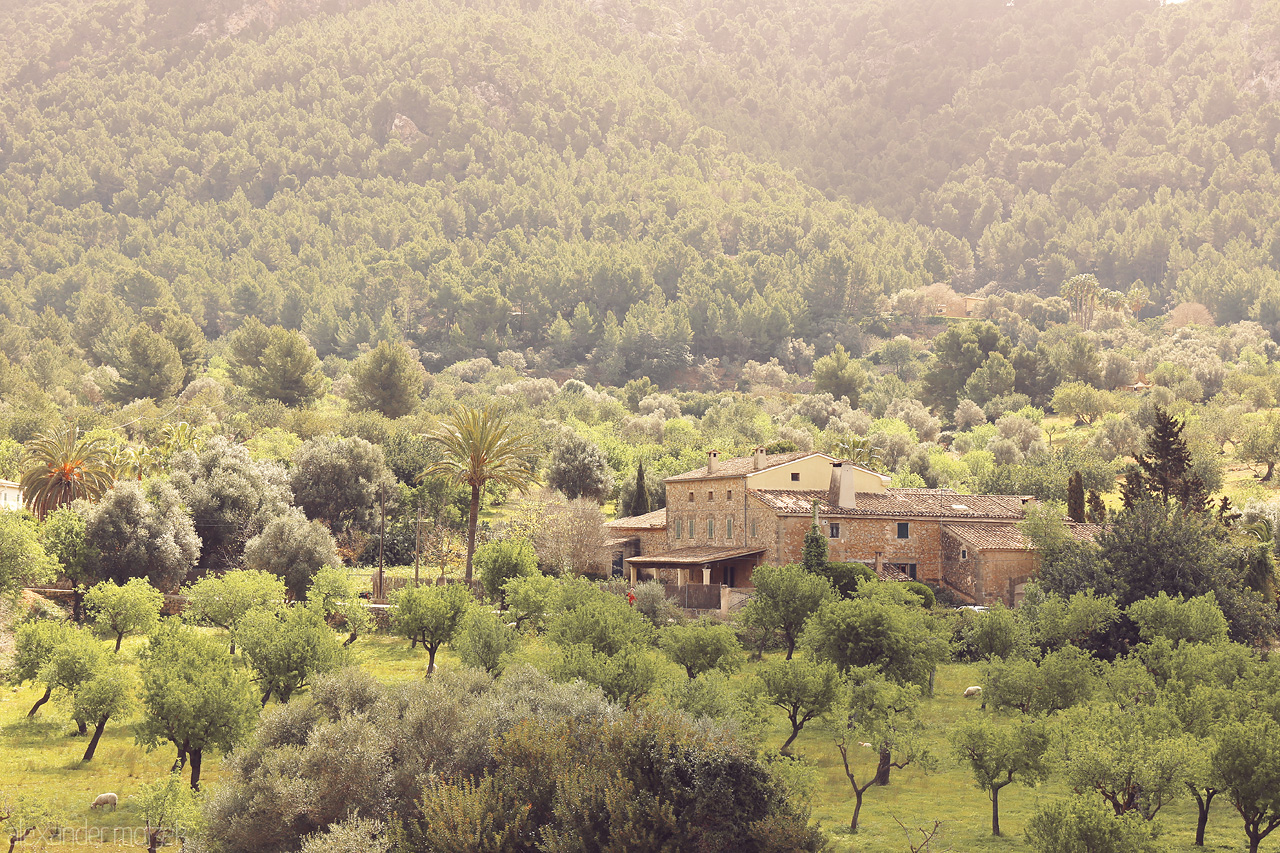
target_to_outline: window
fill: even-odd
[[[714,538],[715,534],[715,522],[714,518],[709,518],[707,521],[707,537],[709,540]]]
[[[917,580],[917,564],[907,564],[907,573],[909,577],[913,580]]]
[[[683,524],[681,519],[675,519],[674,538],[678,540],[682,538],[683,528]]]
[[[757,521],[753,518],[750,523],[750,536],[754,538],[758,535],[757,530]]]
[[[691,490],[688,494],[688,501],[690,502],[694,502],[695,498],[695,493]]]
[[[834,523],[834,522],[830,524],[830,529],[829,538],[834,539],[838,539],[840,536],[840,527],[839,523]]]
[[[714,501],[714,493],[712,490],[708,490],[707,497],[708,502],[710,502]]]
[[[733,491],[730,489],[731,490],[727,490],[726,500],[728,501],[732,501],[733,497]]]
[[[961,559],[963,560],[968,560],[967,549],[962,548],[961,553]]]
[[[909,539],[909,522],[899,522],[897,525],[897,539]]]
[[[727,518],[726,525],[726,538],[731,539],[733,538],[734,518],[731,516]]]
[[[800,478],[800,472],[794,472],[790,474],[790,478],[792,482],[799,482]]]

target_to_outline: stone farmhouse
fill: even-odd
[[[885,579],[919,580],[950,591],[956,600],[984,605],[1000,601],[1015,607],[1037,566],[1036,554],[1017,528],[1031,496],[963,495],[948,489],[891,488],[887,476],[819,452],[768,454],[758,447],[751,457],[721,458],[719,451],[710,451],[706,467],[665,479],[667,507],[647,514],[606,523],[614,568],[634,582],[650,578],[681,587],[717,586],[726,591],[752,587],[751,574],[756,565],[800,562],[804,537],[816,519],[829,544],[829,560],[863,562]],[[1089,525],[1077,525],[1072,532],[1083,538],[1097,532]]]

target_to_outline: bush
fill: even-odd
[[[504,600],[504,585],[513,578],[533,575],[537,573],[537,560],[532,545],[525,539],[507,539],[486,544],[476,549],[474,557],[474,564],[490,601],[499,602]]]
[[[635,599],[634,606],[653,626],[660,628],[682,621],[683,615],[681,609],[670,599],[666,595],[665,587],[657,581],[647,581],[637,585],[634,589]]]
[[[1027,828],[1028,840],[1037,853],[1078,853],[1083,850],[1092,853],[1155,853],[1161,848],[1154,842],[1155,828],[1134,811],[1118,817],[1111,808],[1090,797],[1075,796],[1066,800],[1052,803],[1031,818]]]
[[[454,643],[461,660],[465,665],[483,670],[492,675],[499,675],[506,664],[506,659],[519,645],[519,637],[515,627],[504,621],[504,617],[484,608],[475,608],[465,618],[460,635]]]
[[[701,619],[694,623],[686,625],[671,625],[661,632],[661,648],[672,661],[684,667],[690,680],[713,669],[731,671],[737,667],[742,651],[733,629],[728,625],[708,619]]]
[[[903,584],[905,588],[920,597],[922,606],[926,609],[932,609],[936,603],[935,595],[932,589],[924,583],[917,581],[908,581]]]

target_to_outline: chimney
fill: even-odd
[[[842,462],[833,462],[832,467],[832,473],[827,500],[830,505],[851,509],[856,508],[856,492],[854,479],[855,473],[853,464],[846,467]]]
[[[754,470],[762,470],[766,464],[766,452],[764,447],[759,446],[754,449],[753,458],[753,464]]]
[[[707,468],[708,474],[713,475],[717,474],[719,470],[719,450],[712,450],[708,452],[708,461]]]

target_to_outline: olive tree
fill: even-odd
[[[782,633],[787,649],[787,660],[792,657],[801,632],[809,618],[825,603],[835,599],[835,592],[828,579],[811,573],[796,565],[760,566],[753,571],[752,578],[755,588],[755,595],[744,609],[742,618],[745,623],[771,633],[776,630]]]
[[[85,608],[92,617],[100,635],[116,639],[114,649],[118,654],[123,638],[129,634],[147,633],[156,625],[164,603],[164,596],[145,579],[135,577],[121,586],[110,580],[101,582],[89,590],[84,599]]]
[[[403,588],[392,593],[390,615],[391,628],[397,634],[411,640],[411,647],[420,642],[429,654],[427,674],[435,673],[435,658],[440,647],[454,639],[461,625],[463,617],[474,600],[468,588],[462,584],[445,584],[439,586]]]
[[[144,577],[159,590],[175,590],[185,579],[187,574],[200,558],[201,545],[190,514],[177,490],[162,478],[144,482],[120,481],[97,503],[86,508],[86,539],[92,546],[89,553],[89,575],[95,578],[123,583],[132,578]]]
[[[292,509],[268,521],[262,531],[247,542],[244,551],[244,563],[247,570],[267,572],[280,576],[292,598],[301,599],[321,567],[334,565],[339,562],[337,547],[333,537],[322,522],[308,521],[301,511]]]
[[[165,620],[150,636],[148,645],[141,657],[142,702],[144,713],[137,732],[138,741],[149,750],[164,742],[172,743],[177,749],[180,763],[190,760],[192,789],[198,790],[203,756],[208,751],[229,751],[249,733],[257,717],[258,706],[247,674],[237,667],[218,642],[175,620]]]
[[[277,609],[258,608],[246,614],[238,626],[238,635],[243,653],[263,689],[261,702],[264,707],[273,694],[282,702],[287,702],[295,691],[306,686],[315,675],[339,669],[345,662],[344,650],[318,610],[296,603]]]
[[[282,579],[272,573],[247,569],[228,572],[219,576],[206,576],[185,589],[187,603],[182,616],[194,624],[222,628],[231,634],[231,654],[235,652],[237,628],[245,615],[257,609],[274,607],[287,599],[286,587]]]
[[[978,715],[963,720],[949,733],[956,760],[969,766],[978,787],[989,794],[992,805],[992,835],[1001,836],[999,820],[999,792],[1016,780],[1026,785],[1033,786],[1048,777],[1049,769],[1046,759],[1050,740],[1048,729],[1042,720],[1018,720],[1001,725],[989,717]]]
[[[689,678],[695,678],[701,673],[715,669],[730,672],[737,668],[742,654],[742,649],[732,626],[706,618],[684,625],[671,625],[661,630],[660,643],[663,652],[674,662],[684,667]]]

